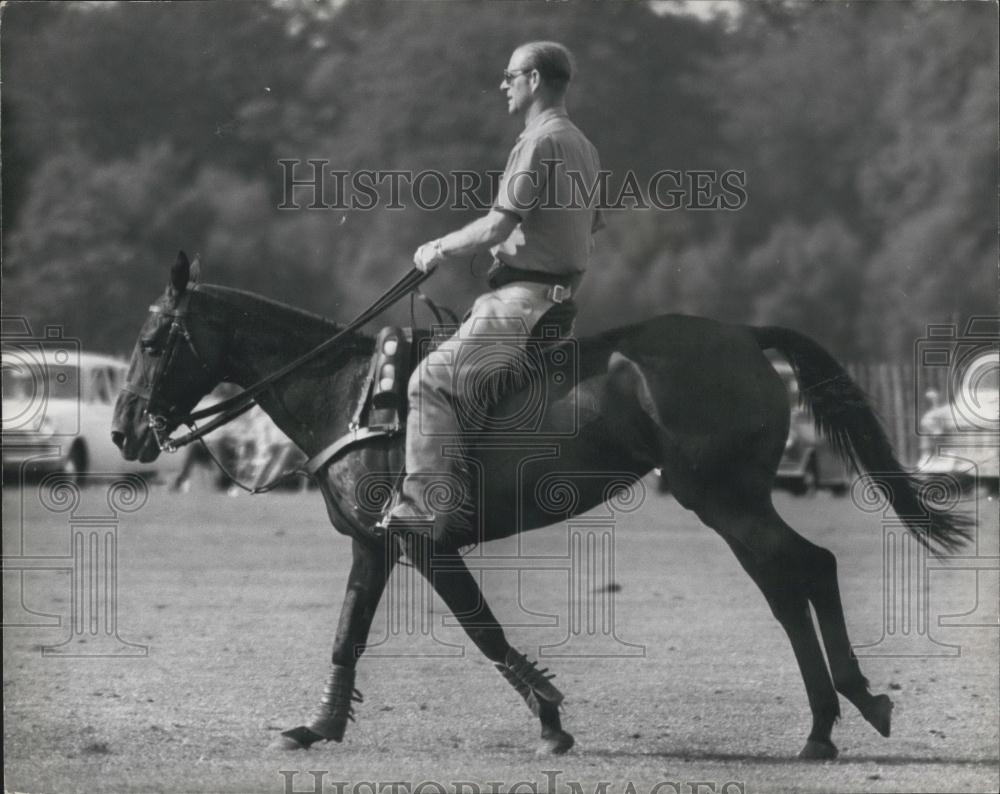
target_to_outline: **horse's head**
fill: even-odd
[[[223,378],[222,363],[226,337],[223,326],[206,310],[204,293],[198,292],[199,262],[190,263],[182,250],[171,270],[170,281],[165,291],[150,307],[150,313],[143,326],[131,357],[126,386],[118,397],[112,422],[112,439],[127,460],[153,461],[162,450],[162,444],[194,407]]]

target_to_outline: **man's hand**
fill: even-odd
[[[414,254],[413,261],[416,268],[425,273],[429,273],[445,260],[440,239],[426,243],[419,247]]]

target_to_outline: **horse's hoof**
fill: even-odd
[[[537,756],[560,755],[566,753],[575,743],[572,735],[564,731],[559,731],[550,735],[543,735],[536,751]]]
[[[862,710],[862,714],[867,721],[884,737],[889,737],[891,728],[891,716],[894,705],[890,698],[886,695],[882,694],[871,698],[866,708]]]
[[[809,739],[798,755],[798,758],[804,760],[832,760],[837,757],[838,751],[835,745],[831,742],[823,742]]]
[[[304,726],[300,726],[283,732],[269,745],[270,749],[290,751],[299,750],[307,750],[313,744],[326,738]]]
[[[282,734],[275,738],[268,746],[268,750],[292,751],[305,750],[309,749],[309,745],[300,743],[299,741],[291,737]]]

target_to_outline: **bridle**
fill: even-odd
[[[176,357],[182,339],[205,372],[212,372],[198,352],[185,321],[189,315],[192,293],[199,290],[197,284],[191,285],[181,294],[174,309],[166,309],[155,304],[149,307],[150,312],[168,317],[172,320],[165,343],[147,387],[128,380],[122,389],[146,400],[146,416],[161,452],[174,452],[243,414],[256,404],[258,395],[279,380],[320,355],[346,336],[383,312],[419,286],[433,271],[424,272],[414,268],[401,278],[345,327],[311,350],[234,396],[206,408],[191,413],[179,414],[174,404],[163,411],[155,410],[159,389]],[[169,436],[169,432],[181,424],[191,427],[191,431],[176,439]],[[199,420],[211,416],[216,417],[199,428],[195,423]]]
[[[128,379],[122,389],[143,398],[147,405],[145,414],[161,452],[175,452],[180,446],[169,437],[170,428],[194,420],[194,414],[179,414],[175,403],[157,411],[157,405],[161,392],[160,388],[182,347],[178,342],[183,341],[205,373],[212,373],[203,356],[199,353],[185,321],[190,314],[190,305],[193,292],[197,290],[197,284],[181,293],[175,308],[170,309],[154,304],[148,307],[152,315],[161,315],[172,319],[163,348],[155,358],[156,363],[147,387]],[[254,403],[248,400],[246,411]]]

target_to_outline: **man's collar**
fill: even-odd
[[[518,141],[531,131],[539,127],[550,120],[557,118],[568,118],[568,114],[564,107],[551,107],[542,111],[529,122],[518,137]]]

